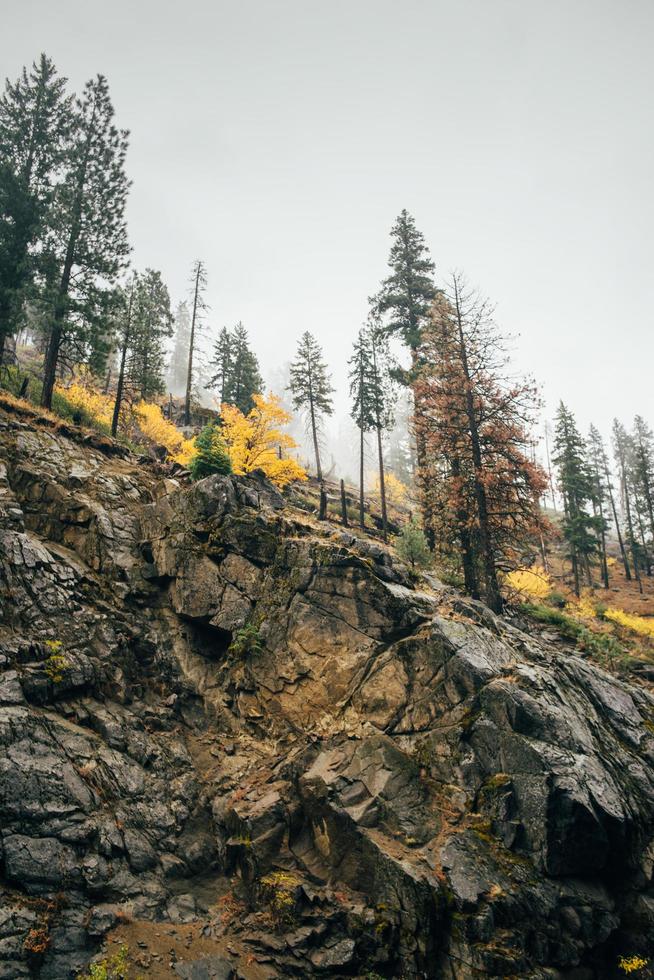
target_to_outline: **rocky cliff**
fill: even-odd
[[[23,418],[0,414],[0,745],[0,978],[69,978],[82,970],[104,941],[125,940],[143,977],[235,977],[574,978],[613,977],[619,955],[654,954],[654,701],[643,688],[628,685],[429,580],[418,587],[386,550],[365,539],[330,529],[291,507],[263,480],[213,477],[190,487],[158,474],[152,466]]]

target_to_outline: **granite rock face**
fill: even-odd
[[[292,509],[263,478],[212,477],[191,486],[63,435],[0,414],[0,977],[72,978],[93,956],[104,936],[123,920],[199,924],[216,949],[176,965],[172,977],[496,977],[575,980],[614,976],[618,955],[654,955],[654,701],[643,687],[630,686],[433,582],[421,591],[387,551],[363,538],[328,529]]]

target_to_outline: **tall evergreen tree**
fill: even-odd
[[[262,393],[264,386],[257,357],[251,349],[247,331],[241,321],[231,331],[226,328],[222,329],[214,346],[213,355],[210,366],[215,372],[208,383],[218,388],[218,399],[220,404],[224,403],[236,406],[246,416],[254,406],[253,395]]]
[[[632,438],[633,454],[633,469],[634,481],[637,491],[642,498],[646,511],[650,537],[654,542],[654,433],[641,416],[635,416]]]
[[[155,396],[165,392],[165,342],[172,332],[172,316],[168,289],[162,280],[160,272],[147,268],[144,274],[134,278],[135,288],[132,306],[129,371],[130,385],[143,400],[150,400]]]
[[[424,427],[420,423],[423,410],[416,392],[416,380],[419,368],[419,353],[424,328],[428,320],[430,307],[437,292],[434,282],[434,264],[430,257],[423,235],[416,228],[414,219],[405,209],[401,212],[391,230],[392,243],[388,263],[392,272],[382,283],[380,291],[373,301],[379,313],[385,315],[387,328],[390,333],[399,337],[410,352],[411,364],[409,371],[398,371],[398,379],[413,388],[417,469],[416,478],[424,506],[427,500],[426,485],[428,468],[423,433]],[[425,514],[428,540],[432,548],[434,544],[429,518]]]
[[[230,387],[232,374],[233,346],[232,334],[227,328],[223,326],[214,345],[212,358],[209,367],[215,371],[208,384],[217,389],[219,405],[221,405],[227,401],[227,395]]]
[[[601,434],[595,426],[591,424],[587,443],[588,457],[592,477],[593,489],[592,504],[597,523],[596,527],[598,539],[602,578],[605,589],[609,587],[609,578],[606,543],[606,533],[608,529],[608,522],[606,518],[606,512],[609,499],[605,462],[605,451]]]
[[[27,288],[33,280],[37,265],[37,256],[32,247],[38,239],[46,235],[50,218],[49,211],[56,179],[69,140],[72,97],[65,94],[66,78],[58,77],[54,63],[43,53],[29,72],[24,68],[18,80],[12,84],[7,79],[4,93],[0,101],[0,364],[2,360],[5,339],[18,331],[20,312]]]
[[[553,462],[558,469],[559,487],[564,507],[563,532],[568,548],[568,557],[572,565],[575,593],[579,597],[581,589],[581,575],[585,570],[589,575],[590,562],[597,553],[598,547],[596,534],[597,520],[589,511],[592,505],[594,492],[593,477],[587,461],[586,447],[572,414],[561,401],[555,420],[554,449]]]
[[[177,304],[174,316],[174,342],[169,365],[167,382],[169,391],[178,396],[185,391],[187,377],[190,336],[190,313],[187,301],[182,301]]]
[[[633,489],[628,468],[628,464],[631,447],[629,437],[624,427],[618,420],[614,419],[612,429],[612,437],[614,456],[619,476],[622,502],[626,523],[627,532],[625,536],[632,560],[632,568],[642,594],[643,589],[640,574],[640,563],[638,553],[638,545],[635,533],[632,506]]]
[[[114,113],[106,79],[99,75],[86,84],[82,97],[76,101],[72,142],[66,157],[64,178],[57,187],[53,201],[53,232],[48,247],[49,255],[57,270],[57,277],[50,298],[49,330],[43,372],[42,405],[50,408],[62,341],[76,335],[79,339],[89,335],[106,313],[106,296],[111,286],[125,266],[129,250],[125,222],[125,206],[129,186],[124,167],[127,144],[127,132],[116,128],[113,122]]]
[[[313,441],[318,481],[323,480],[319,446],[319,430],[322,417],[333,414],[333,389],[327,367],[324,362],[321,348],[311,333],[307,331],[302,336],[298,345],[296,356],[290,367],[290,382],[289,387],[294,408],[303,412],[309,424]]]
[[[360,431],[360,523],[363,528],[365,519],[364,502],[364,433],[375,430],[377,442],[383,536],[387,538],[387,519],[382,434],[394,425],[394,408],[396,397],[390,373],[390,358],[387,339],[382,332],[379,320],[371,318],[367,325],[360,330],[353,347],[353,353],[349,361],[350,373],[351,416]]]
[[[231,367],[226,393],[226,401],[230,404],[235,406],[246,416],[253,407],[253,395],[263,393],[263,380],[260,373],[258,359],[250,347],[247,331],[243,324],[239,322],[232,332]]]
[[[208,309],[204,297],[207,284],[206,267],[202,261],[198,260],[193,265],[191,277],[192,301],[192,309],[188,350],[187,373],[186,378],[184,420],[185,425],[190,425],[191,419],[191,403],[194,380],[194,358],[199,337],[202,313]]]
[[[382,283],[381,290],[375,300],[379,313],[388,315],[387,327],[390,332],[398,334],[411,353],[414,363],[422,338],[422,329],[428,318],[431,301],[437,295],[433,279],[434,266],[423,236],[416,228],[414,218],[404,209],[391,230],[392,245],[388,263],[393,272]]]

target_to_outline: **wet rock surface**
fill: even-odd
[[[654,702],[645,689],[624,683],[434,583],[421,590],[381,546],[322,526],[291,509],[265,479],[213,477],[188,487],[134,461],[0,414],[0,977],[73,978],[117,929],[197,930],[174,958],[135,947],[152,977],[472,977],[572,978],[613,977],[618,955],[654,956]]]

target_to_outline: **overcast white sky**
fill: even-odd
[[[442,276],[456,266],[496,301],[498,320],[508,331],[520,334],[516,358],[542,382],[550,413],[561,397],[572,406],[584,427],[593,419],[606,431],[613,413],[628,419],[639,411],[653,422],[652,357],[654,227],[651,186],[654,171],[653,90],[654,3],[650,0],[188,0],[82,0],[4,0],[0,41],[0,72],[13,78],[44,49],[76,88],[97,71],[108,76],[119,123],[131,130],[129,224],[135,266],[160,268],[175,301],[183,296],[192,259],[202,257],[208,265],[212,327],[244,320],[267,374],[289,357],[303,329],[317,334],[341,387],[350,344],[386,268],[391,223],[403,206],[413,213]]]

